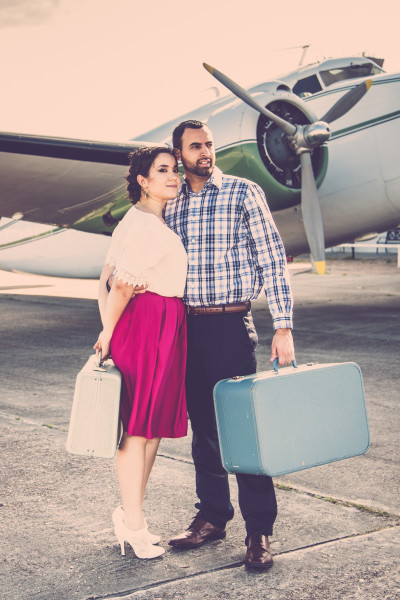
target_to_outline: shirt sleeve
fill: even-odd
[[[250,249],[256,266],[263,281],[265,292],[272,317],[274,329],[293,327],[293,302],[285,250],[281,238],[271,214],[263,190],[256,184],[250,183],[244,201],[244,222],[248,232]]]

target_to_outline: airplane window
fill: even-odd
[[[371,76],[382,73],[382,69],[372,63],[365,63],[361,64],[354,64],[345,67],[321,71],[320,73],[323,83],[327,86],[331,85],[336,82],[351,79]]]
[[[311,95],[322,90],[322,87],[316,75],[312,75],[298,81],[293,87],[293,93],[301,97],[305,97],[306,96]]]

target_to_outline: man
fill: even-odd
[[[182,162],[185,173],[178,199],[167,204],[165,218],[168,225],[181,237],[188,255],[188,274],[184,299],[188,314],[188,352],[186,378],[187,404],[193,432],[192,451],[196,470],[197,514],[187,530],[170,540],[169,544],[175,548],[195,548],[208,541],[224,538],[226,523],[234,516],[230,498],[228,476],[221,463],[212,395],[214,384],[222,379],[256,372],[255,350],[257,338],[250,310],[250,300],[257,298],[264,286],[273,320],[275,332],[272,342],[271,360],[278,356],[281,366],[295,360],[292,336],[292,299],[284,249],[261,188],[252,182],[223,174],[215,165],[215,153],[212,133],[206,125],[198,121],[184,121],[173,131],[173,143],[177,158]],[[273,562],[268,538],[271,534],[277,511],[274,487],[271,477],[238,474],[239,504],[246,526],[246,551],[245,563],[248,568],[263,569],[271,567]]]

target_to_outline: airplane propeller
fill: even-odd
[[[294,125],[258,104],[247,91],[221,72],[207,64],[203,63],[204,68],[233,93],[247,104],[272,121],[285,133],[290,147],[300,157],[301,173],[301,204],[304,227],[314,265],[319,274],[325,274],[325,248],[323,222],[316,184],[311,161],[311,154],[314,148],[328,141],[330,136],[329,124],[342,116],[347,112],[359,101],[372,85],[372,80],[367,80],[361,83],[341,97],[327,112],[322,119],[307,125]]]

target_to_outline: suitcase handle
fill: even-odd
[[[278,374],[278,357],[276,357],[273,362],[273,367],[276,374]],[[296,360],[293,360],[292,364],[293,368],[297,368],[297,364]]]
[[[99,371],[106,372],[106,367],[105,369],[102,365],[102,353],[100,349],[98,357],[98,365],[95,361],[93,368],[94,371]]]

